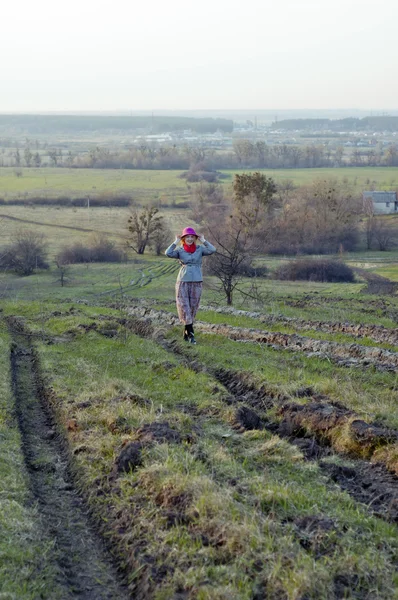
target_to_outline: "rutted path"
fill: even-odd
[[[83,600],[120,600],[127,599],[128,595],[100,540],[91,527],[83,501],[74,489],[72,480],[69,474],[66,456],[54,423],[49,413],[38,394],[37,367],[35,351],[21,331],[15,319],[8,319],[8,325],[14,341],[11,350],[11,365],[17,417],[23,442],[23,449],[33,495],[37,502],[45,534],[54,544],[53,555],[46,558],[54,564],[58,574],[57,581],[58,588],[48,600],[54,598],[66,600],[78,597]]]
[[[372,513],[389,521],[398,522],[398,477],[380,463],[372,463],[359,457],[364,456],[371,457],[375,450],[386,444],[398,441],[398,432],[369,424],[357,417],[354,412],[329,401],[325,398],[309,398],[309,404],[303,405],[293,402],[270,391],[265,386],[258,388],[251,383],[249,374],[242,376],[232,371],[215,368],[209,371],[228,391],[232,395],[225,401],[236,408],[235,417],[237,427],[244,429],[266,428],[275,434],[287,439],[300,448],[307,459],[317,461],[323,472],[356,500],[367,505]],[[350,427],[358,443],[357,453],[353,451],[349,454],[354,466],[344,466],[323,460],[326,456],[345,455],[344,450],[336,451],[333,447],[333,439],[336,427]],[[170,342],[155,333],[156,341],[166,349],[180,356],[185,365],[195,371],[210,370],[198,362],[194,356],[189,360],[177,342]],[[153,325],[149,319],[137,320],[132,330],[143,337],[152,337]],[[268,410],[279,407],[280,420],[269,419]]]
[[[366,337],[380,343],[388,343],[394,345],[398,345],[398,328],[390,329],[382,326],[374,325],[355,324],[314,320],[315,321],[280,315],[265,315],[259,312],[253,312],[235,309],[230,307],[215,308],[202,306],[202,310],[211,310],[217,313],[253,318],[257,319],[266,324],[283,324],[290,325],[298,329],[303,330],[312,329],[328,333],[342,333],[350,335],[354,337],[362,338]]]
[[[304,352],[310,355],[330,358],[345,366],[372,366],[380,370],[387,370],[394,371],[398,369],[398,353],[375,347],[367,347],[352,343],[346,344],[331,341],[319,340],[295,334],[289,334],[278,332],[272,332],[251,328],[246,328],[220,324],[211,324],[198,321],[196,325],[196,329],[204,333],[221,335],[236,341],[262,343],[280,349],[286,349],[298,352]],[[162,324],[166,323],[174,325],[178,325],[178,319],[169,312],[140,307],[132,307],[127,311],[130,315],[142,318],[149,318],[154,321]]]

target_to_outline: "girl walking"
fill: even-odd
[[[178,274],[176,284],[176,303],[179,319],[184,325],[184,340],[193,344],[196,343],[194,335],[193,323],[199,306],[202,290],[202,284],[203,280],[202,271],[202,256],[207,256],[216,252],[216,248],[206,240],[203,235],[198,235],[192,227],[187,227],[183,231],[181,236],[176,236],[175,241],[166,249],[165,254],[170,258],[175,258],[180,260],[181,268]],[[198,238],[201,244],[197,245]]]

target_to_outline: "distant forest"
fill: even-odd
[[[169,116],[94,116],[72,115],[8,115],[2,114],[0,118],[0,133],[5,134],[19,134],[32,135],[62,133],[77,133],[86,131],[111,132],[123,133],[131,132],[150,131],[154,134],[158,133],[187,130],[191,130],[198,133],[213,133],[219,130],[226,132],[233,132],[233,120],[218,118],[200,118]]]
[[[398,131],[398,116],[371,116],[360,119],[356,118],[347,118],[334,120],[325,118],[313,119],[287,119],[272,123],[271,128],[281,130],[305,130],[312,131],[317,130],[346,131]]]

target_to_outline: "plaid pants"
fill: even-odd
[[[181,323],[185,324],[185,325],[193,323],[195,317],[199,307],[202,290],[202,282],[185,282],[181,281],[176,283],[176,303],[178,315]]]

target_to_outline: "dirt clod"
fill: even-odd
[[[305,387],[301,387],[294,391],[293,395],[296,397],[300,398],[305,397],[310,397],[314,395],[314,390],[311,386],[307,386]]]
[[[181,435],[178,431],[172,428],[166,420],[162,422],[156,422],[149,424],[145,424],[136,431],[137,439],[139,439],[142,444],[147,443],[156,442],[161,443],[165,442],[172,443],[181,443],[182,440]]]
[[[260,418],[255,411],[245,406],[240,406],[235,413],[235,418],[236,424],[242,427],[247,430],[261,429],[262,424]]]
[[[142,444],[138,442],[130,442],[122,449],[119,455],[116,460],[116,467],[118,473],[129,472],[134,470],[142,464],[142,459],[141,454]]]
[[[313,552],[316,557],[318,558],[333,551],[335,544],[329,540],[329,536],[333,531],[337,530],[337,525],[333,519],[322,516],[313,516],[309,515],[295,520],[294,523],[301,546],[307,550]]]

